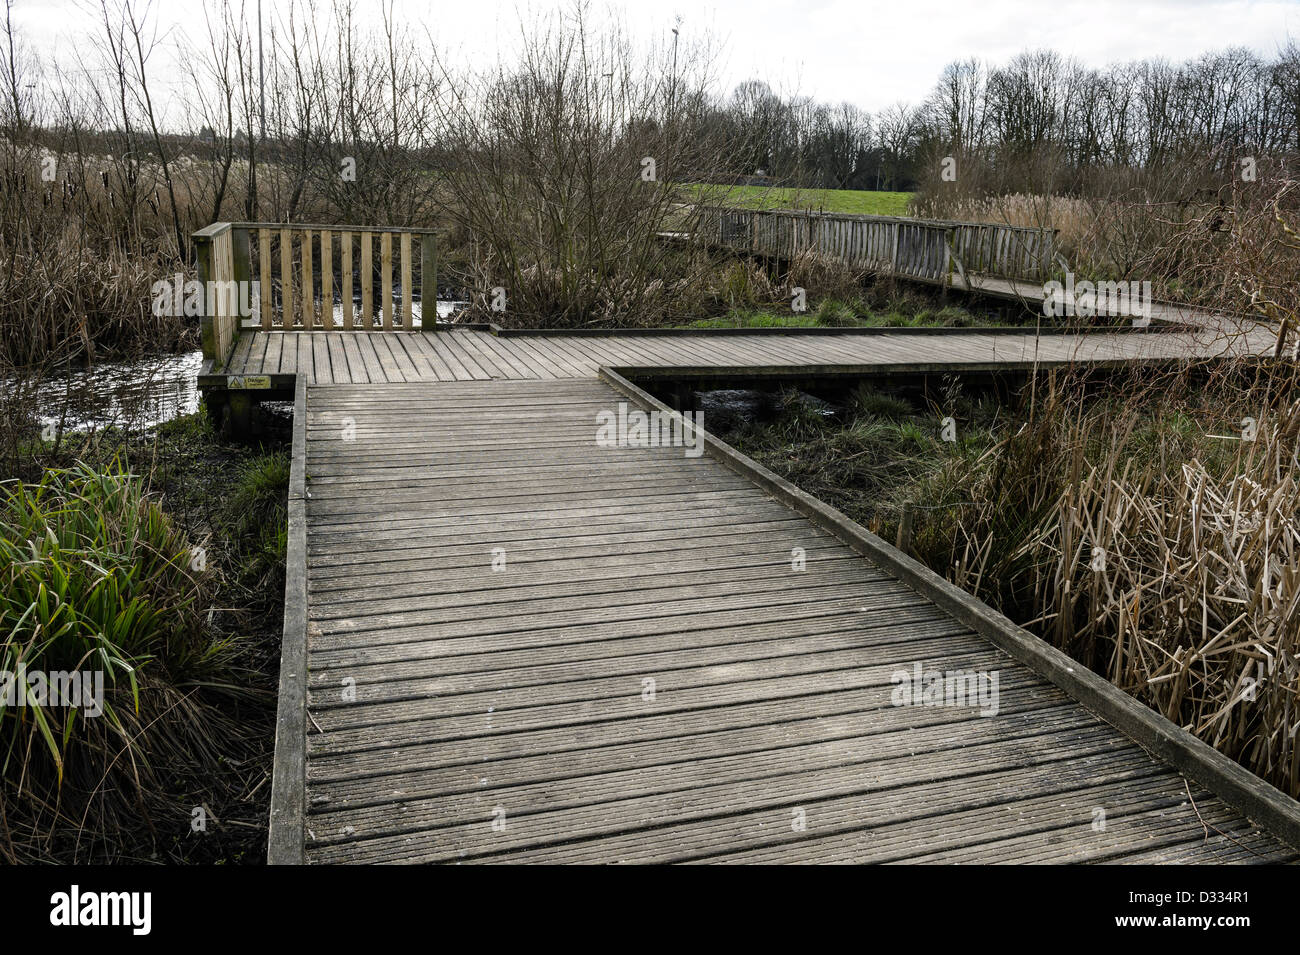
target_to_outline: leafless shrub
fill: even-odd
[[[437,104],[438,135],[450,163],[442,184],[442,214],[471,237],[471,281],[476,309],[489,319],[512,324],[543,323],[559,327],[615,323],[647,324],[684,311],[679,293],[699,280],[706,260],[686,253],[663,231],[692,232],[697,213],[682,205],[678,182],[716,172],[723,160],[703,128],[711,54],[707,40],[680,51],[670,42],[639,54],[619,27],[593,28],[582,5],[567,16],[541,20],[527,31],[519,64],[459,75],[444,72]]]

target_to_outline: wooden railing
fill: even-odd
[[[213,224],[195,234],[200,280],[204,284],[203,347],[205,357],[224,363],[242,327],[288,331],[410,331],[435,329],[437,264],[434,230],[421,228],[240,222]],[[413,314],[418,287],[422,317]]]
[[[737,251],[787,259],[811,253],[861,270],[900,275],[946,285],[966,283],[968,273],[1037,281],[1049,277],[1055,266],[1055,230],[992,224],[779,210],[755,211],[708,207],[701,210],[701,232],[707,242]]]

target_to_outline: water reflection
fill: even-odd
[[[37,418],[43,428],[52,424],[57,432],[114,426],[132,429],[143,429],[195,411],[198,406],[197,377],[203,358],[198,350],[182,354],[148,356],[125,363],[104,362],[87,369],[76,369],[54,378],[47,378],[36,386]]]
[[[198,350],[182,354],[153,355],[127,362],[104,362],[87,369],[74,369],[36,383],[34,387],[36,416],[42,428],[52,427],[57,432],[105,428],[112,426],[135,430],[144,429],[196,411],[198,407],[197,377],[203,360]],[[438,318],[451,317],[465,302],[438,301]],[[336,324],[342,324],[342,306],[335,306]],[[419,304],[415,303],[412,308],[418,324]]]

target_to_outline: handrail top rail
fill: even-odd
[[[287,222],[231,221],[213,223],[193,234],[192,238],[213,238],[228,229],[311,230],[327,230],[341,232],[360,232],[429,235],[437,235],[437,229],[429,227],[333,224],[313,223]]]
[[[881,222],[898,222],[906,224],[949,228],[954,227],[990,227],[1037,233],[1059,233],[1059,228],[1047,226],[1022,226],[996,222],[977,222],[957,220],[932,219],[852,213],[842,213],[812,210],[768,209],[747,209],[734,207],[701,204],[699,208],[734,214],[756,214],[808,218],[818,218]]]
[[[218,237],[231,229],[233,224],[229,222],[215,222],[191,234],[191,238],[195,240],[210,240]]]

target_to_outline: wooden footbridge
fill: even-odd
[[[315,298],[313,321],[249,326],[213,307],[205,323],[212,350],[200,382],[217,404],[287,391],[295,400],[285,624],[270,833],[270,862],[1289,862],[1298,859],[1300,811],[1296,803],[833,510],[683,420],[635,382],[858,376],[1189,358],[1271,348],[1269,334],[1229,335],[1201,324],[1171,331],[1068,334],[990,333],[552,334],[415,323],[392,297],[351,316],[352,272],[331,277],[348,302],[350,328],[323,328],[331,297]],[[262,227],[224,225],[207,230],[208,277],[252,271],[239,252]],[[674,441],[601,440],[597,422],[632,420],[655,412]],[[911,673],[937,673],[960,691],[936,700],[900,693]]]

